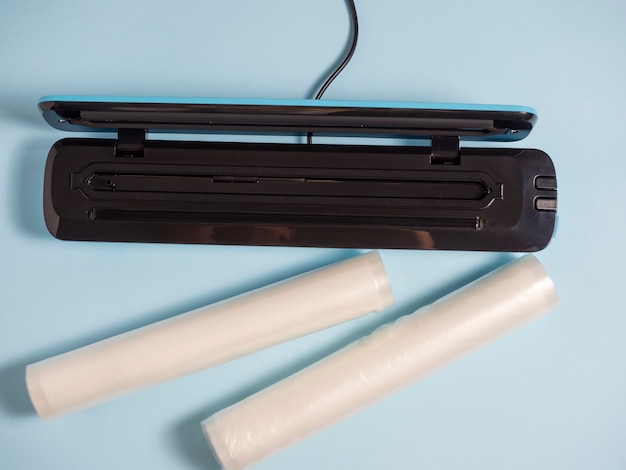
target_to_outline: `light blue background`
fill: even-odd
[[[358,253],[353,250],[157,245],[60,242],[47,234],[42,217],[42,177],[46,152],[64,134],[47,126],[36,110],[38,97],[49,94],[91,94],[279,98],[307,98],[348,40],[348,17],[343,0],[300,2],[289,0],[193,1],[33,1],[5,2],[0,9],[0,388],[0,458],[2,469],[98,469],[216,469],[198,423],[210,414],[292,373],[391,320],[439,297],[512,258],[509,254],[383,251],[398,301],[395,308],[76,414],[43,423],[32,411],[22,378],[27,364]],[[624,307],[625,225],[626,5],[622,0],[501,2],[357,0],[362,35],[354,59],[324,97],[335,99],[508,103],[532,106],[539,111],[539,125],[526,141],[510,145],[541,148],[553,156],[559,180],[560,225],[556,240],[538,255],[555,280],[563,302],[557,311],[492,344],[398,394],[261,464],[259,469],[605,469],[626,469],[626,316]]]

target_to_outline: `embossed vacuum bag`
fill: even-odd
[[[510,330],[556,307],[558,299],[553,283],[535,257],[528,255],[509,264],[436,302],[379,329],[372,334],[296,374],[210,417],[201,425],[217,459],[226,470],[244,469],[389,395]]]
[[[34,408],[43,419],[51,418],[109,400],[118,396],[216,365],[300,336],[332,326],[387,307],[393,303],[393,293],[380,255],[374,251],[364,255],[345,261],[209,306],[184,314],[27,366],[26,371],[27,386]]]

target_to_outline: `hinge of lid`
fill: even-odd
[[[432,141],[431,164],[460,164],[459,136],[433,136]]]
[[[118,139],[116,144],[115,153],[116,157],[143,157],[145,149],[146,131],[145,129],[118,129]]]

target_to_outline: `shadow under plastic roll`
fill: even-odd
[[[225,470],[244,469],[387,396],[521,324],[556,307],[558,298],[552,282],[539,262],[531,255],[527,255],[460,289],[438,301],[379,329],[370,335],[300,372],[214,415],[203,422],[202,427],[216,457]]]
[[[64,354],[29,365],[26,369],[27,388],[36,411],[43,418],[50,418],[88,407],[143,388],[229,361],[260,350],[373,312],[381,311],[393,303],[393,294],[380,254],[371,252],[234,298],[134,330]]]

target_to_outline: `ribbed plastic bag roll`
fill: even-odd
[[[184,314],[27,366],[26,373],[27,387],[35,409],[42,418],[49,418],[90,406],[139,389],[222,363],[282,342],[386,308],[394,302],[391,287],[380,254],[373,252],[210,306]]]
[[[217,459],[226,470],[244,469],[326,427],[387,396],[513,328],[556,307],[558,299],[552,282],[536,258],[529,255],[513,262],[436,302],[377,330],[372,334],[277,384],[217,413],[203,422],[202,427]]]

